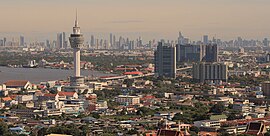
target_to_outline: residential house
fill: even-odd
[[[10,80],[4,83],[5,84],[7,89],[16,89],[27,90],[32,89],[32,85],[29,81],[25,80]]]

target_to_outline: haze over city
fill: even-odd
[[[270,136],[270,9],[270,0],[0,0],[0,136],[231,136]]]
[[[1,21],[0,30],[0,37],[15,37],[21,35],[27,36],[26,40],[44,40],[47,38],[54,38],[56,32],[71,32],[70,27],[73,25],[76,7],[79,11],[80,25],[83,29],[83,32],[87,38],[92,34],[103,37],[110,33],[114,33],[120,35],[124,34],[130,37],[135,37],[142,36],[144,40],[149,40],[155,38],[176,39],[178,35],[178,31],[182,31],[189,39],[197,40],[201,39],[202,35],[206,34],[210,36],[225,39],[234,39],[239,36],[249,39],[262,39],[270,35],[270,20],[268,16],[270,12],[269,8],[270,0],[165,0],[89,0],[48,0],[44,1],[30,0],[1,1],[0,10]]]

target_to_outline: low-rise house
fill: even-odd
[[[161,117],[165,119],[172,120],[176,113],[177,114],[178,113],[183,114],[183,112],[181,111],[162,111],[155,113],[154,116]]]
[[[108,109],[108,106],[107,101],[99,100],[98,102],[97,100],[96,106],[96,110],[104,110]]]
[[[58,96],[59,100],[72,99],[78,99],[78,94],[75,92],[66,92],[60,91],[62,92],[58,92],[59,98]]]
[[[116,102],[126,105],[135,105],[140,103],[140,97],[136,96],[122,95],[120,95],[115,98]]]
[[[25,135],[29,135],[30,133],[31,132],[27,132],[24,128],[20,127],[12,127],[8,129],[13,133]]]
[[[58,101],[59,99],[59,95],[57,94],[44,94],[43,96],[39,96],[38,99],[38,101],[45,101],[50,100],[54,100]]]
[[[1,98],[1,107],[9,107],[13,105],[14,104],[18,104],[18,101],[14,100],[10,97],[5,97]]]
[[[226,115],[222,114],[220,115],[212,115],[210,116],[210,120],[217,120],[221,122],[223,122],[227,121],[227,117],[228,118]]]
[[[263,136],[267,131],[266,127],[264,123],[265,122],[250,122],[247,127],[246,132],[244,134],[252,135]]]
[[[16,89],[27,90],[32,89],[32,85],[29,81],[25,80],[10,80],[4,83],[5,84],[7,89]]]
[[[194,126],[199,127],[197,128],[203,127],[218,128],[222,127],[221,126],[220,121],[216,120],[203,120],[199,121],[195,121],[194,123]]]
[[[233,104],[234,100],[233,102],[233,98],[227,97],[219,97],[211,101],[217,103],[221,103],[225,105],[226,106],[230,105],[228,104]]]
[[[30,101],[33,101],[33,95],[17,95],[16,97],[16,101],[18,101],[18,103],[22,103]]]

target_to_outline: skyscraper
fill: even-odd
[[[163,39],[162,41],[158,43],[158,46],[156,51],[155,52],[155,71],[156,75],[163,77],[167,77],[174,78],[176,77],[176,47],[173,45],[169,43],[165,43],[165,42]]]
[[[220,81],[224,81],[226,82],[228,78],[227,73],[228,75],[228,68],[226,64],[220,63],[214,62],[216,63],[199,62],[201,63],[197,63],[193,64],[193,73],[192,71],[193,76],[193,80],[199,82],[206,82],[219,83]]]
[[[202,61],[211,62],[217,62],[218,60],[218,48],[216,44],[200,45],[187,44],[181,45],[182,44],[177,44],[176,47],[176,56],[177,62],[198,62]]]
[[[62,34],[63,48],[67,49],[68,47],[68,42],[66,40],[66,33],[64,31]]]
[[[93,35],[91,35],[90,43],[91,47],[94,47],[95,45],[95,39]]]
[[[269,46],[269,42],[267,38],[264,38],[263,42],[263,46],[269,47],[267,46]]]
[[[267,97],[268,98],[270,98],[270,81],[266,81],[262,83],[262,87],[263,95]]]
[[[113,46],[113,35],[114,34],[110,33],[110,46]]]
[[[117,36],[113,35],[113,43],[112,48],[115,49],[116,43],[116,37]]]
[[[180,62],[197,62],[202,61],[203,57],[205,54],[204,50],[204,46],[203,45],[199,45],[183,44],[177,44],[176,46],[177,54],[176,52],[177,56],[177,61]]]
[[[19,45],[22,46],[24,46],[25,43],[24,36],[20,36],[20,41]]]
[[[203,38],[203,44],[205,45],[209,44],[208,37],[208,35],[204,35]]]
[[[49,40],[46,40],[46,46],[47,48],[51,48],[51,45]]]
[[[63,34],[62,33],[58,33],[57,35],[56,48],[59,49],[63,48]]]
[[[183,37],[181,32],[179,32],[178,40],[178,44],[181,45],[185,44],[184,40],[185,41],[184,35]]]
[[[206,50],[205,56],[203,60],[207,62],[218,62],[218,48],[217,44],[209,44],[205,46],[205,52]]]
[[[1,46],[5,45],[3,44],[3,40],[1,38],[0,42],[0,46]]]
[[[6,45],[7,40],[5,36],[3,39],[3,46],[7,46]]]
[[[74,75],[70,77],[70,86],[66,87],[65,90],[66,91],[74,91],[82,93],[84,91],[90,88],[84,84],[84,78],[80,73],[80,49],[83,47],[84,39],[83,35],[80,32],[80,28],[78,25],[77,15],[76,13],[76,18],[75,25],[73,28],[73,33],[71,34],[69,39],[71,47],[73,48],[74,66]]]

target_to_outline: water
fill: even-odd
[[[8,80],[28,80],[33,83],[38,83],[43,81],[56,80],[66,79],[70,76],[73,75],[73,70],[52,69],[38,68],[14,68],[4,67],[0,66],[0,84],[5,82]],[[96,77],[113,75],[111,74],[107,74],[99,71],[87,70],[81,70],[81,74],[84,76],[91,76]]]

